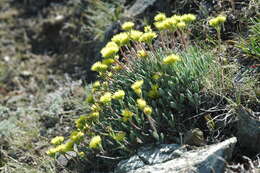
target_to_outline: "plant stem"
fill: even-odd
[[[221,27],[219,26],[216,28],[217,32],[218,44],[220,50],[221,42]]]

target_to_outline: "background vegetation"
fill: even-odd
[[[165,1],[164,4],[157,3],[132,19],[136,21],[136,28],[140,29],[147,24],[151,24],[154,16],[160,11],[164,12],[168,15],[190,13],[196,14],[198,20],[190,25],[191,31],[189,40],[191,47],[184,51],[180,44],[176,48],[169,50],[162,50],[154,43],[155,52],[149,50],[147,59],[134,59],[129,61],[127,66],[133,68],[113,74],[110,78],[101,78],[102,87],[97,91],[96,99],[105,91],[114,93],[119,89],[125,89],[125,100],[128,104],[115,100],[100,113],[100,122],[93,125],[95,133],[87,137],[78,146],[88,145],[93,136],[108,134],[106,138],[102,137],[104,150],[87,150],[94,155],[87,160],[79,154],[67,159],[60,157],[55,161],[44,153],[50,148],[50,140],[56,136],[63,136],[68,140],[72,131],[77,129],[74,121],[91,113],[90,104],[85,101],[90,96],[93,89],[91,82],[95,80],[97,74],[90,71],[92,64],[96,61],[101,59],[100,50],[113,35],[121,31],[121,24],[130,19],[126,12],[136,1],[51,1],[47,0],[35,1],[12,1],[0,0],[0,137],[0,172],[83,172],[89,169],[95,170],[107,168],[103,161],[115,162],[102,156],[114,157],[116,162],[129,154],[133,153],[138,146],[153,142],[173,142],[182,143],[182,134],[194,128],[199,128],[203,133],[207,144],[216,143],[236,134],[236,106],[242,105],[259,113],[260,86],[259,81],[259,4],[258,0],[236,1],[234,5],[231,1]],[[144,80],[142,97],[152,109],[151,120],[147,119],[136,103],[138,97],[130,86],[135,82],[142,79]],[[107,121],[116,117],[110,108],[121,114],[121,110],[127,108],[133,112],[140,114],[140,119],[133,117],[133,122],[136,128],[129,122]],[[226,15],[227,19],[221,29],[221,46],[218,45],[216,30],[208,25],[208,21],[220,14]],[[176,67],[160,65],[161,60],[171,53],[179,54],[183,61],[177,63]],[[255,155],[237,147],[237,154],[231,162],[235,163],[248,164],[240,158],[244,155],[249,156],[252,160],[256,160]],[[123,142],[118,142],[112,139],[116,134],[123,135],[122,129],[127,133]],[[95,166],[86,168],[82,165],[90,164],[95,159],[99,161]],[[110,146],[117,146],[119,150],[109,151]],[[149,91],[153,91],[155,97],[149,97]],[[168,75],[174,74],[179,77],[173,79]],[[109,131],[107,127],[111,126],[113,131]],[[106,84],[105,81],[114,81]],[[171,137],[170,133],[176,134]]]

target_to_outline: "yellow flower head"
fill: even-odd
[[[182,22],[177,23],[177,28],[182,29],[184,29],[186,26],[185,22],[184,22],[180,21]]]
[[[71,133],[70,139],[75,142],[77,142],[83,138],[84,134],[84,133],[79,131],[75,131]]]
[[[62,136],[57,136],[51,140],[51,144],[55,145],[59,145],[64,141],[64,137]]]
[[[143,110],[144,114],[147,115],[151,115],[152,113],[152,108],[150,106],[146,106]]]
[[[85,157],[85,153],[83,152],[79,152],[77,153],[79,157]]]
[[[156,22],[155,21],[154,26],[160,31],[167,29],[166,24],[165,26],[165,22],[160,22],[162,21],[158,22]]]
[[[97,82],[94,82],[92,86],[94,87],[92,88],[99,88],[101,85],[99,81],[95,81]]]
[[[175,20],[177,21],[175,22],[180,22],[182,19],[183,18],[179,15],[173,15],[171,18]]]
[[[103,72],[107,70],[108,66],[106,64],[102,64],[100,61],[98,61],[92,65],[91,70],[94,71],[99,72]]]
[[[165,28],[171,30],[176,29],[178,21],[177,23],[177,20],[175,18],[171,17],[172,18],[168,18],[164,21],[163,22]]]
[[[108,58],[114,56],[119,50],[119,49],[118,45],[114,42],[108,42],[106,46],[101,50],[102,57],[104,58]]]
[[[133,90],[140,89],[142,86],[144,82],[143,80],[140,80],[136,81],[133,85],[132,83],[131,87]]]
[[[66,145],[67,144],[60,144],[62,145],[58,145],[56,148],[57,152],[62,153],[64,153],[68,151]]]
[[[148,55],[146,51],[144,50],[141,50],[137,51],[137,56],[140,58],[146,58]]]
[[[59,151],[55,148],[50,148],[50,149],[46,151],[46,154],[52,157],[56,156],[54,155]]]
[[[139,89],[135,89],[134,92],[139,96],[140,96],[142,92],[141,88],[137,88]]]
[[[219,22],[220,23],[224,23],[226,20],[226,16],[221,15],[220,14],[217,18]]]
[[[94,112],[90,113],[91,118],[93,118],[98,119],[100,114],[98,113],[100,112]]]
[[[123,90],[119,90],[113,94],[112,98],[118,100],[123,99],[125,95],[125,92]]]
[[[108,77],[112,77],[113,75],[113,73],[112,72],[108,72],[107,75]]]
[[[143,99],[137,99],[137,104],[139,109],[143,110],[147,105],[146,101]]]
[[[111,58],[107,58],[107,59],[102,60],[102,64],[108,65],[108,66],[114,63],[115,61],[115,60]]]
[[[79,129],[83,129],[85,124],[86,116],[82,115],[84,116],[81,116],[77,119],[75,121],[76,127]]]
[[[143,32],[136,30],[131,30],[130,33],[130,39],[134,41],[138,41],[141,36],[142,36]]]
[[[128,110],[129,109],[125,109],[123,110],[122,111],[123,121],[125,122],[129,120],[130,118],[131,120],[134,113]]]
[[[181,16],[181,20],[185,22],[189,23],[195,20],[196,20],[196,16],[192,14],[183,14],[185,15]]]
[[[218,25],[218,20],[216,18],[212,18],[214,19],[209,20],[209,25],[213,27],[219,26]]]
[[[100,97],[100,102],[103,103],[107,103],[111,102],[112,96],[112,94],[108,92],[107,92],[105,93],[104,94],[104,95]]]
[[[101,111],[101,109],[99,105],[97,104],[93,104],[91,107],[92,112],[93,111],[98,111],[96,112]]]
[[[96,121],[100,119],[99,118],[100,113],[97,111],[93,111],[87,115],[86,118],[86,119],[89,124],[88,125],[86,122],[85,122],[82,129],[89,129],[92,127],[89,125],[91,123]]]
[[[56,153],[63,153],[73,150],[73,144],[75,144],[71,141],[68,142],[64,144],[61,144],[57,146],[54,148],[52,148],[47,151],[46,150],[46,154],[50,155],[51,156],[55,156]]]
[[[210,20],[209,21],[209,25],[213,27],[217,27],[218,26],[226,21],[226,16],[221,15],[217,16],[217,17]]]
[[[134,26],[134,23],[132,22],[126,22],[121,26],[123,30],[127,31],[131,30]]]
[[[102,86],[106,88],[110,85],[109,84],[108,81],[106,81],[102,83]]]
[[[112,69],[116,71],[118,71],[122,70],[122,66],[121,66],[117,64],[113,66],[112,65]]]
[[[112,37],[112,41],[115,42],[119,47],[120,45],[120,47],[125,45],[129,43],[130,39],[128,34],[124,32],[122,33],[118,33],[120,34],[115,35]]]
[[[96,149],[102,146],[101,145],[102,140],[100,136],[93,136],[95,137],[91,137],[93,138],[91,139],[89,144],[89,148]]]
[[[145,26],[144,29],[145,33],[149,32],[153,32],[151,28],[151,26],[147,25],[149,26]]]
[[[181,61],[181,59],[178,55],[172,54],[163,59],[163,64],[171,64],[177,62],[177,61]]]
[[[157,34],[154,32],[148,32],[144,33],[139,39],[139,42],[151,43],[151,41],[157,37]]]
[[[154,19],[157,23],[158,22],[162,21],[166,19],[166,15],[164,13],[160,13],[158,14],[154,17]]]

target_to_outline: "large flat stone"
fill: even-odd
[[[116,173],[168,173],[193,172],[210,173],[212,172],[217,173],[221,173],[224,171],[226,160],[230,159],[235,145],[238,140],[234,137],[220,143],[212,145],[199,148],[195,150],[188,151],[181,147],[175,144],[167,145],[162,145],[157,148],[149,148],[140,150],[137,155],[134,156],[127,160],[120,162],[118,167],[113,171]],[[141,158],[137,161],[143,160],[142,161],[143,166],[139,165],[138,167],[134,166],[133,158]]]

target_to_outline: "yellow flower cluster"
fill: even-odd
[[[100,114],[99,112],[91,112],[89,115],[90,118],[93,119],[98,119]]]
[[[152,113],[152,108],[151,107],[147,105],[146,101],[143,99],[137,99],[137,105],[139,109],[143,111],[145,115],[151,115]]]
[[[196,16],[192,14],[185,14],[181,16],[177,15],[173,15],[173,16],[168,18],[162,13],[159,14],[154,17],[155,22],[154,24],[157,29],[161,31],[164,30],[175,30],[176,28],[181,29],[182,29],[186,28],[188,24],[195,20],[196,20]]]
[[[210,20],[209,21],[209,25],[213,27],[217,27],[218,26],[226,21],[226,16],[221,15],[217,16],[217,17]]]
[[[64,137],[62,136],[57,136],[51,140],[51,144],[55,145],[59,145],[64,141]]]
[[[150,43],[151,43],[151,41],[157,37],[157,34],[155,32],[151,31],[143,33],[139,39],[139,42]]]
[[[102,60],[102,64],[108,65],[108,66],[114,63],[116,61],[112,58],[109,58]]]
[[[46,154],[53,157],[54,156],[58,153],[65,153],[69,151],[72,151],[73,149],[74,142],[72,141],[68,141],[67,143],[58,145],[58,146],[54,148],[50,148],[50,149],[46,151]]]
[[[146,101],[143,99],[137,99],[137,104],[139,109],[143,110],[147,105]]]
[[[134,41],[139,41],[139,38],[142,36],[143,32],[136,30],[131,30],[130,33],[130,39]]]
[[[78,152],[78,154],[77,152],[78,156],[82,158],[85,157],[85,153],[83,152]]]
[[[119,33],[119,34],[113,36],[111,40],[116,43],[119,47],[121,47],[129,43],[130,40],[129,35],[128,33],[124,32],[123,33]]]
[[[119,50],[119,48],[117,44],[115,43],[117,42],[108,42],[105,47],[101,50],[102,57],[105,58],[109,58],[115,56],[116,54]]]
[[[186,23],[182,21],[178,23],[177,24],[177,28],[182,29],[184,29],[186,27]]]
[[[151,115],[152,113],[152,108],[150,106],[146,106],[143,110],[144,114],[147,115]]]
[[[108,92],[104,93],[104,95],[100,97],[100,102],[105,104],[111,102],[112,96],[112,94]]]
[[[128,31],[130,30],[134,27],[134,23],[132,22],[125,22],[121,27],[123,30]]]
[[[144,28],[145,33],[152,32],[152,29],[150,25],[146,26]]]
[[[164,20],[159,22],[155,22],[154,24],[157,29],[161,31],[164,30],[172,30],[176,29],[177,21],[175,18],[171,17],[172,18],[167,18]]]
[[[122,70],[122,66],[121,66],[117,64],[113,66],[112,65],[112,69],[115,71],[117,71]]]
[[[192,14],[185,14],[181,16],[181,20],[188,23],[189,22],[195,21],[196,20],[196,16]]]
[[[113,94],[112,98],[116,100],[124,99],[125,95],[125,92],[123,90],[119,90]]]
[[[99,81],[97,81],[93,83],[92,87],[95,88],[95,89],[100,87],[101,85]]]
[[[144,50],[141,50],[137,51],[137,56],[140,58],[146,58],[148,55],[146,51]]]
[[[107,65],[102,63],[99,61],[98,61],[92,65],[91,70],[94,71],[99,72],[103,72],[107,70],[108,68],[108,66]]]
[[[85,125],[86,116],[80,116],[79,118],[75,120],[75,124],[77,128],[78,129],[83,129]]]
[[[93,138],[91,139],[89,144],[89,148],[96,149],[102,146],[101,145],[102,140],[100,136],[93,136],[95,137],[91,137]]]
[[[162,21],[166,19],[166,15],[164,13],[160,13],[158,14],[154,17],[154,19],[157,23],[158,22]]]
[[[97,112],[101,111],[101,109],[99,105],[97,104],[93,104],[91,107],[91,109],[92,111]]]
[[[177,61],[181,61],[181,59],[178,55],[172,54],[163,59],[163,64],[171,64],[177,62]]]
[[[134,113],[128,110],[129,109],[126,109],[122,110],[123,121],[126,122],[131,119],[132,119],[132,117]]]
[[[141,88],[144,82],[143,80],[140,80],[136,81],[133,85],[132,83],[131,87],[137,95],[140,95],[142,92]]]
[[[77,142],[83,138],[84,134],[83,132],[79,131],[74,131],[74,133],[73,131],[70,137],[70,138],[73,142]]]

